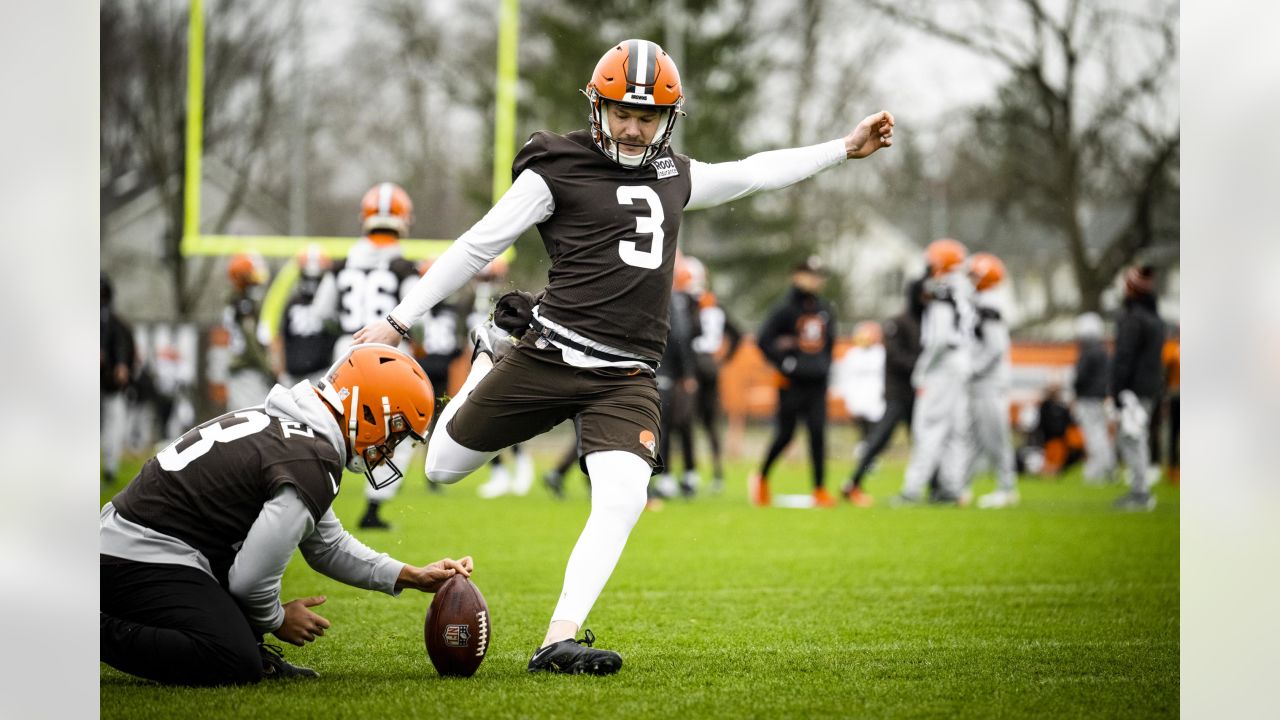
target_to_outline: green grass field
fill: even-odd
[[[572,477],[568,499],[556,502],[538,484],[527,498],[476,499],[484,471],[438,494],[428,494],[418,469],[386,512],[392,531],[358,533],[367,544],[414,564],[471,553],[492,617],[492,645],[476,677],[464,680],[438,678],[425,655],[421,626],[431,596],[408,592],[397,599],[344,586],[317,575],[298,557],[285,575],[285,599],[322,593],[330,599],[317,609],[334,623],[327,635],[304,649],[285,645],[287,659],[318,669],[320,680],[264,683],[254,687],[194,690],[161,687],[101,666],[101,717],[494,718],[557,717],[840,717],[957,718],[1177,716],[1179,696],[1179,489],[1161,484],[1155,513],[1119,514],[1109,508],[1118,488],[1084,487],[1074,473],[1061,480],[1023,480],[1021,507],[999,511],[929,507],[893,509],[885,501],[899,487],[903,462],[895,455],[868,485],[879,501],[872,509],[802,510],[748,507],[743,479],[753,463],[733,463],[725,495],[673,502],[643,516],[589,621],[600,646],[621,652],[626,665],[613,677],[527,675],[525,665],[541,638],[560,589],[563,566],[590,509],[581,476]],[[775,493],[805,492],[806,463],[783,461],[774,476]],[[365,503],[351,476],[335,508],[352,527]],[[829,485],[838,487],[849,465],[833,461]]]

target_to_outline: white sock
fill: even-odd
[[[551,621],[570,621],[581,627],[620,558],[630,532],[644,510],[651,466],[639,456],[627,451],[604,451],[590,453],[585,457],[588,472],[592,480],[591,513],[568,561],[561,595]]]
[[[453,484],[489,461],[496,453],[471,450],[454,441],[447,432],[447,425],[457,412],[472,390],[493,366],[486,355],[481,354],[477,358],[463,386],[445,407],[436,423],[435,430],[429,440],[425,466],[426,475],[431,482],[441,484]]]

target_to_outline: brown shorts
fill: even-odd
[[[596,451],[621,450],[631,452],[646,460],[655,471],[661,467],[657,450],[661,406],[654,377],[646,371],[604,368],[590,369],[574,367],[563,361],[560,349],[552,346],[540,350],[533,344],[534,333],[530,333],[477,384],[447,426],[448,434],[465,448],[485,452],[498,451],[548,431],[565,420],[573,419],[577,430],[579,458]]]

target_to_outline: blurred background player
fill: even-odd
[[[1010,339],[994,290],[1004,279],[1006,270],[999,258],[988,253],[976,253],[969,260],[969,275],[975,291],[974,306],[976,315],[972,348],[972,361],[966,386],[969,422],[962,435],[965,453],[962,467],[964,486],[967,492],[979,464],[984,460],[989,462],[996,475],[997,489],[976,499],[978,508],[1002,508],[1017,505],[1019,500],[1013,450],[1010,439],[1009,393],[1011,384]]]
[[[885,409],[885,352],[880,324],[873,321],[861,321],[855,327],[851,346],[836,365],[833,375],[834,394],[842,399],[858,432],[859,439],[854,448],[853,456],[856,463],[865,452],[866,440],[875,424],[883,417]]]
[[[229,373],[227,387],[227,402],[229,411],[259,405],[275,381],[274,370],[263,339],[259,331],[259,317],[262,290],[267,279],[267,268],[261,256],[255,253],[239,253],[231,257],[228,264],[228,276],[233,290],[224,311],[222,324],[229,336]]]
[[[1155,508],[1155,498],[1150,493],[1150,465],[1149,424],[1164,381],[1162,354],[1165,338],[1164,324],[1158,315],[1154,287],[1154,269],[1149,266],[1129,268],[1124,275],[1124,301],[1117,321],[1114,362],[1112,366],[1111,389],[1120,418],[1117,447],[1132,476],[1130,492],[1116,500],[1115,507],[1127,510],[1150,510]]]
[[[965,385],[970,363],[969,353],[973,326],[971,303],[972,285],[964,269],[967,251],[964,245],[954,239],[944,238],[932,242],[926,249],[926,260],[931,276],[926,283],[927,301],[921,321],[921,352],[913,372],[912,383],[916,393],[916,405],[913,412],[911,453],[898,503],[919,503],[926,486],[936,471],[940,473],[943,491],[935,500],[958,501],[961,469],[954,462],[944,462],[944,457],[959,460],[957,449],[959,423],[965,422]]]
[[[1030,426],[1024,446],[1019,449],[1016,463],[1019,472],[1027,472],[1043,476],[1060,476],[1084,457],[1083,434],[1074,423],[1070,409],[1065,400],[1063,387],[1054,381],[1045,387],[1040,401],[1023,421]]]
[[[1081,428],[1086,452],[1083,473],[1085,483],[1094,484],[1111,481],[1115,466],[1114,447],[1109,433],[1106,402],[1110,372],[1110,356],[1103,342],[1104,327],[1101,317],[1089,311],[1076,318],[1075,327],[1078,346],[1078,355],[1074,373],[1075,417]]]
[[[836,322],[833,307],[818,295],[825,288],[826,277],[819,257],[813,255],[792,269],[791,287],[784,299],[773,308],[760,330],[758,343],[765,356],[782,375],[773,439],[759,471],[748,480],[751,500],[757,507],[770,505],[769,470],[793,438],[798,417],[804,415],[808,431],[814,502],[818,507],[833,507],[835,502],[825,488],[825,436],[827,417],[827,392],[831,368]]]
[[[136,350],[132,330],[113,308],[114,288],[106,273],[100,273],[100,440],[102,448],[101,482],[104,486],[114,484],[123,450],[127,425],[127,405],[124,391],[128,387],[135,365]]]
[[[318,380],[333,362],[333,348],[338,336],[329,308],[320,307],[317,296],[322,284],[332,268],[332,260],[322,248],[314,244],[306,247],[297,256],[299,275],[284,309],[279,331],[272,340],[272,357],[276,372],[286,386],[291,386],[303,379]]]
[[[925,303],[924,295],[927,273],[924,277],[916,278],[907,284],[903,311],[884,322],[882,328],[885,353],[884,372],[884,413],[862,442],[862,452],[850,481],[842,488],[843,495],[857,507],[870,507],[874,499],[862,487],[863,482],[879,455],[887,446],[899,424],[903,424],[910,434],[916,395],[912,382],[912,376],[920,351],[920,325]]]
[[[712,471],[711,492],[716,495],[722,491],[724,478],[719,421],[721,410],[719,387],[720,367],[731,360],[740,344],[741,333],[718,302],[716,296],[709,288],[708,274],[704,264],[697,258],[685,255],[691,277],[689,291],[698,306],[698,333],[693,340],[695,377],[697,384],[694,400],[694,416],[705,432],[712,457]]]
[[[658,507],[655,497],[670,498],[678,492],[687,498],[695,495],[699,482],[693,445],[692,426],[693,405],[697,387],[693,338],[699,334],[697,304],[689,292],[691,285],[691,270],[681,252],[677,250],[671,300],[669,306],[669,329],[664,355],[657,369],[657,384],[660,400],[660,422],[658,453],[666,468],[650,486],[650,509]],[[674,438],[680,442],[684,473],[678,482],[674,477],[675,459],[671,449]]]
[[[526,496],[534,481],[535,471],[532,457],[519,443],[510,448],[510,463],[504,452],[496,453],[489,463],[490,479],[476,489],[480,497],[488,499],[510,494],[521,496]],[[503,294],[507,280],[508,262],[498,256],[488,263],[475,277],[472,309],[467,318],[468,333],[477,331],[489,320],[496,298]]]
[[[403,257],[400,239],[407,236],[414,219],[412,199],[399,185],[389,182],[380,182],[363,195],[360,205],[360,218],[363,235],[350,250],[346,258],[334,263],[333,271],[336,305],[332,306],[336,313],[341,334],[333,346],[334,357],[340,357],[351,343],[351,335],[369,322],[379,321],[397,305],[418,276],[417,264]],[[380,506],[395,496],[399,488],[398,483],[380,489],[365,487],[367,507],[358,527],[365,529],[386,529],[390,527],[380,516]],[[402,342],[402,350],[408,351],[408,345]],[[317,299],[318,304],[328,299]]]

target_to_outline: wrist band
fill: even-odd
[[[402,337],[407,339],[409,336],[409,330],[393,317],[392,315],[388,314],[385,319]]]

